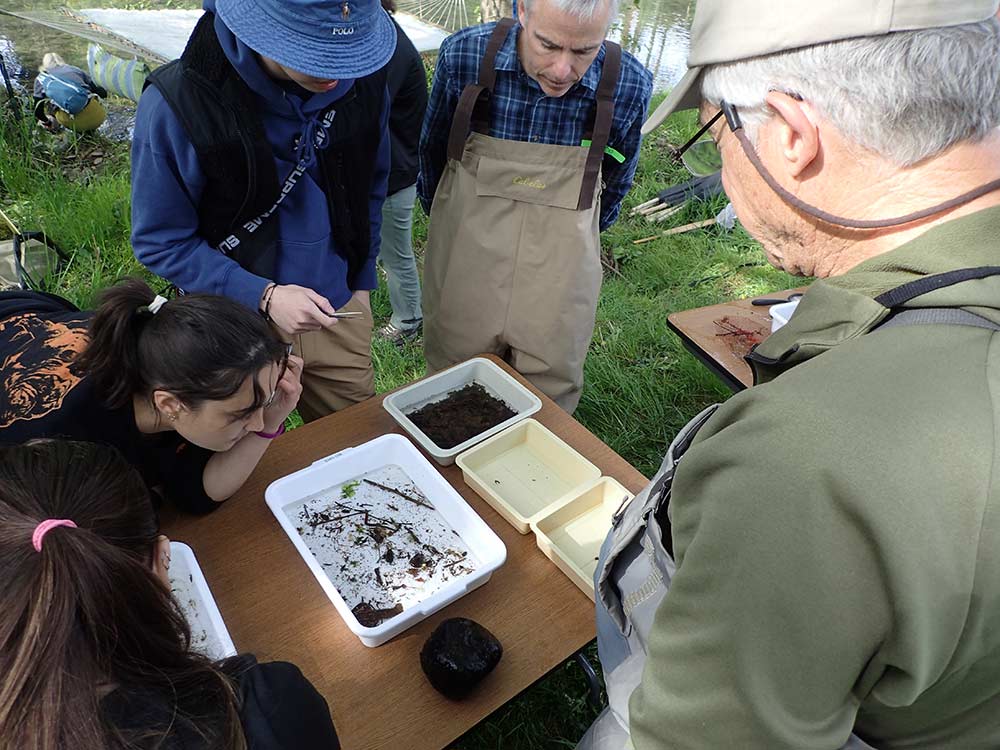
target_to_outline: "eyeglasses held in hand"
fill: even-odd
[[[279,391],[279,385],[287,370],[289,360],[292,350],[292,343],[286,343],[284,352],[279,369],[278,377],[275,383],[274,389],[270,395],[263,404],[263,408],[266,409],[272,405]]]

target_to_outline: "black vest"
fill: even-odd
[[[226,246],[226,252],[246,269],[265,278],[275,277],[279,214],[271,216],[251,233],[240,231],[238,246],[226,242],[236,229],[272,208],[281,188],[271,147],[257,111],[255,96],[226,57],[214,31],[214,14],[206,12],[198,23],[180,59],[156,69],[146,83],[155,85],[180,121],[197,154],[207,182],[199,204],[199,234],[215,247]],[[385,69],[355,81],[350,91],[319,116],[337,110],[327,134],[331,144],[316,151],[328,203],[333,238],[338,252],[348,261],[348,287],[367,260],[370,250],[369,204],[381,134],[381,116],[385,95]]]

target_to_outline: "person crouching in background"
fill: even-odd
[[[108,93],[104,88],[96,84],[86,72],[74,66],[66,64],[58,54],[50,52],[45,54],[33,87],[34,111],[36,119],[47,129],[54,130],[61,126],[77,132],[95,131],[106,119],[107,114],[98,97],[106,98]]]

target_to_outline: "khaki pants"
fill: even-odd
[[[371,340],[373,320],[369,307],[354,297],[339,310],[348,311],[360,310],[366,314],[356,319],[342,319],[330,328],[291,336],[293,353],[305,360],[302,379],[303,391],[298,404],[298,411],[306,423],[372,397],[374,393],[374,374],[371,356]]]

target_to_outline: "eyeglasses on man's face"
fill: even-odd
[[[721,109],[683,145],[674,151],[672,155],[674,159],[680,160],[688,171],[695,177],[706,177],[716,173],[722,168],[722,160],[721,153],[714,139],[709,133],[710,129],[724,114],[725,110]],[[731,106],[723,103],[723,106]]]

